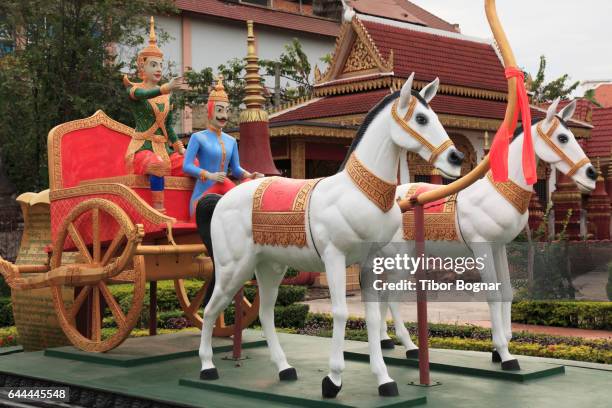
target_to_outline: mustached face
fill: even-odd
[[[143,76],[145,81],[153,84],[157,84],[161,80],[162,76],[163,61],[162,58],[156,57],[147,57],[144,62],[142,68]]]
[[[215,102],[211,116],[209,119],[209,124],[216,129],[222,129],[227,123],[229,115],[229,103],[225,102]]]
[[[546,119],[540,123],[541,128],[544,133],[548,134],[557,121],[561,122],[547,140],[542,140],[543,136],[538,134],[536,125],[532,129],[532,133],[535,137],[535,141],[534,145],[536,154],[539,158],[548,163],[560,172],[566,175],[572,171],[571,177],[581,192],[588,193],[595,189],[598,173],[592,165],[590,161],[586,161],[587,156],[572,132],[564,123],[572,118],[576,108],[576,102],[575,100],[570,103],[557,114],[557,110],[560,100],[556,99],[548,110]]]

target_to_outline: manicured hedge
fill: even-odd
[[[586,339],[578,337],[554,336],[524,332],[514,332],[509,351],[515,354],[612,364],[612,341],[605,339]],[[429,324],[429,339],[431,347],[438,348],[481,351],[490,351],[492,347],[490,329],[467,325],[439,324]],[[332,316],[327,314],[309,314],[303,327],[296,327],[282,330],[291,333],[327,337],[332,337]],[[367,341],[367,333],[364,319],[358,318],[349,318],[347,322],[346,335],[347,339],[359,341]],[[417,342],[417,328],[415,323],[405,323],[414,341]],[[399,342],[391,329],[390,336],[398,345]],[[392,328],[391,321],[388,326]]]
[[[180,305],[177,298],[172,281],[163,281],[158,283],[157,292],[157,301],[158,311],[171,311],[180,309]],[[306,288],[301,286],[292,286],[280,285],[279,292],[276,305],[286,306],[304,300],[306,295]],[[128,310],[132,297],[132,289],[130,285],[115,285],[110,288],[124,310]],[[193,298],[197,292],[202,286],[202,282],[195,280],[185,280],[185,288],[190,298]],[[246,286],[244,290],[245,296],[252,301],[255,296],[256,288],[252,286]],[[148,309],[149,301],[149,290],[147,286],[145,298],[145,305],[144,309]]]
[[[539,325],[604,330],[612,330],[612,302],[560,301],[521,301],[513,303],[512,308],[512,321],[520,323]]]

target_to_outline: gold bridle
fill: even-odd
[[[572,177],[577,171],[585,165],[591,163],[589,158],[586,157],[579,161],[575,162],[568,156],[553,142],[552,138],[554,135],[561,122],[558,118],[555,118],[553,123],[547,133],[542,130],[542,122],[538,123],[537,128],[537,132],[540,137],[560,158],[564,162],[569,166],[570,170],[565,174],[569,177]]]
[[[432,166],[437,159],[445,150],[454,145],[453,141],[449,139],[447,140],[437,147],[433,145],[425,138],[408,124],[414,113],[417,102],[417,97],[412,96],[408,107],[408,111],[402,120],[397,110],[399,102],[399,97],[394,103],[391,110],[393,119],[405,131],[430,151],[431,155],[428,161]]]

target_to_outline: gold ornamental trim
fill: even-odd
[[[264,180],[257,188],[253,196],[252,213],[252,223],[253,239],[256,244],[287,247],[290,246],[295,246],[299,248],[307,247],[306,218],[310,196],[314,188],[322,179],[307,180],[297,193],[292,204],[291,211],[266,211],[262,210],[262,204],[264,193],[270,185],[281,178],[279,177],[272,177]]]
[[[511,180],[504,182],[498,182],[494,181],[491,172],[487,172],[487,178],[493,186],[505,199],[509,203],[521,214],[525,214],[528,210],[533,191],[526,190],[519,186]]]
[[[153,208],[144,200],[131,189],[122,184],[114,183],[101,183],[99,184],[84,185],[70,188],[54,190],[50,191],[50,201],[52,202],[64,199],[79,197],[87,198],[87,196],[102,194],[108,194],[118,196],[124,199],[133,206],[140,216],[156,225],[173,225],[176,221],[174,218],[164,215]]]
[[[306,137],[310,136],[317,137],[323,137],[347,139],[354,139],[357,129],[345,129],[322,126],[289,125],[287,126],[274,127],[270,128],[270,137],[280,137],[291,136]]]
[[[122,133],[131,138],[134,136],[134,129],[112,119],[105,114],[102,110],[98,110],[95,114],[87,118],[67,122],[54,127],[48,134],[48,159],[50,183],[50,190],[63,189],[62,172],[61,140],[62,141],[63,136],[71,132],[83,129],[93,128],[99,125],[103,125],[111,130]]]
[[[240,123],[264,122],[268,122],[269,118],[268,114],[265,110],[261,109],[244,109],[240,114],[240,120],[239,118]]]
[[[366,166],[361,163],[353,152],[346,166],[346,170],[349,176],[356,186],[365,194],[368,199],[376,205],[384,212],[389,212],[395,203],[395,195],[397,184],[388,182],[378,177],[369,170]]]
[[[101,184],[116,183],[124,185],[131,188],[139,188],[150,189],[150,183],[149,176],[130,174],[131,175],[86,180],[82,180],[78,186]],[[195,185],[195,179],[188,177],[165,176],[164,179],[164,190],[183,190],[192,191]]]
[[[445,198],[440,212],[427,212],[427,207],[431,207],[432,204],[427,205],[425,209],[424,220],[424,233],[426,241],[458,241],[460,240],[456,224],[456,201],[457,193]],[[403,235],[403,239],[407,241],[413,241],[417,238],[415,235],[416,231],[414,211],[410,210],[402,214]],[[415,184],[410,187],[405,196],[406,199],[410,199],[415,193],[420,184]]]

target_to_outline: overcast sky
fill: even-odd
[[[517,58],[517,64],[532,74],[537,72],[540,54],[547,57],[547,79],[553,79],[565,73],[569,74],[574,81],[612,79],[612,0],[497,0],[498,12]],[[489,38],[492,36],[484,12],[484,0],[410,0],[436,15],[452,23],[459,23],[463,34]]]

